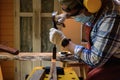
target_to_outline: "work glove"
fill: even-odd
[[[56,15],[57,23],[60,24],[64,22],[67,16],[67,14],[65,13],[61,13],[63,14]]]
[[[61,33],[61,31],[54,28],[51,28],[49,34],[49,38],[50,42],[58,46],[59,47],[63,46],[61,44],[63,39],[67,38],[66,37],[63,33],[62,31]]]

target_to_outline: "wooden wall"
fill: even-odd
[[[13,11],[14,9],[13,0],[0,0],[0,44],[3,44],[10,47],[14,47],[13,43],[14,41],[14,34],[13,36],[14,32],[14,28],[13,30],[14,24],[14,16],[13,18],[14,14]],[[2,69],[4,80],[14,80],[14,65],[13,61],[2,61],[4,62],[0,61],[0,65],[2,66]]]
[[[14,6],[13,8],[14,4],[13,6],[13,0],[0,0],[0,32],[1,40],[0,38],[1,43],[2,43],[9,46],[13,47],[14,37],[13,33],[14,35],[14,28],[13,30],[14,24],[14,16],[13,18],[14,14],[13,12],[14,8],[13,10]]]

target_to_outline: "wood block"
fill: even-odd
[[[29,77],[30,78],[26,80],[44,80],[45,74],[45,70],[43,69],[41,70],[37,70]]]

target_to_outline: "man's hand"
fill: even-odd
[[[49,38],[50,42],[58,46],[61,46],[62,41],[65,37],[66,38],[64,34],[63,35],[63,31],[62,33],[61,31],[54,28],[51,28],[49,34]]]

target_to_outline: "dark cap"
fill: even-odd
[[[83,5],[83,3],[79,1],[81,0],[57,0],[59,1],[61,5],[65,5],[71,9],[72,9],[77,6],[79,5],[82,9]]]

